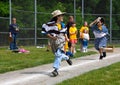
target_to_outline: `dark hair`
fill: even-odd
[[[104,18],[101,18],[100,20],[103,24],[104,22]]]
[[[53,17],[50,21],[50,22],[54,21],[57,22],[57,17]]]

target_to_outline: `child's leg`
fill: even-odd
[[[71,51],[74,55],[74,50],[75,48],[73,43],[72,42]]]
[[[61,55],[61,51],[62,50],[58,49],[57,50],[55,53],[55,58],[54,62],[53,67],[58,70],[59,69],[62,58],[61,56],[62,54]]]
[[[82,50],[83,48],[82,52],[85,52],[85,48],[86,44],[85,46],[85,40],[83,40],[82,45],[83,43],[83,47]]]
[[[54,68],[58,70],[60,66],[61,60],[64,59],[65,60],[69,60],[69,56],[68,56],[60,49],[58,49],[56,53],[55,51],[55,60],[53,66]]]
[[[86,52],[87,52],[88,42],[88,40],[86,40],[85,51]]]
[[[74,42],[73,49],[73,53],[76,53],[75,43]]]

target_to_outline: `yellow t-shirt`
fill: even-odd
[[[98,30],[102,30],[102,26],[98,27],[100,29]]]
[[[58,28],[58,30],[61,30],[61,24],[59,23],[56,24]]]
[[[65,41],[64,50],[67,51],[69,50],[68,43],[68,41]]]
[[[84,38],[83,37],[84,30],[87,30],[89,33],[89,28],[85,26],[82,26],[80,30],[79,31],[80,34],[81,32],[80,37],[80,38]]]
[[[70,35],[70,39],[77,39],[77,28],[75,27],[70,27],[69,31]]]

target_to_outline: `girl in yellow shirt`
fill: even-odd
[[[77,42],[77,30],[75,22],[73,22],[71,28],[70,26],[69,32],[70,36],[68,37],[70,37],[71,47],[70,49],[72,53],[75,53],[75,45]]]

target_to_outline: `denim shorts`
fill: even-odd
[[[96,50],[100,50],[98,49],[101,48],[106,47],[107,43],[107,38],[105,37],[101,37],[103,38],[96,38],[95,41],[94,40]]]

